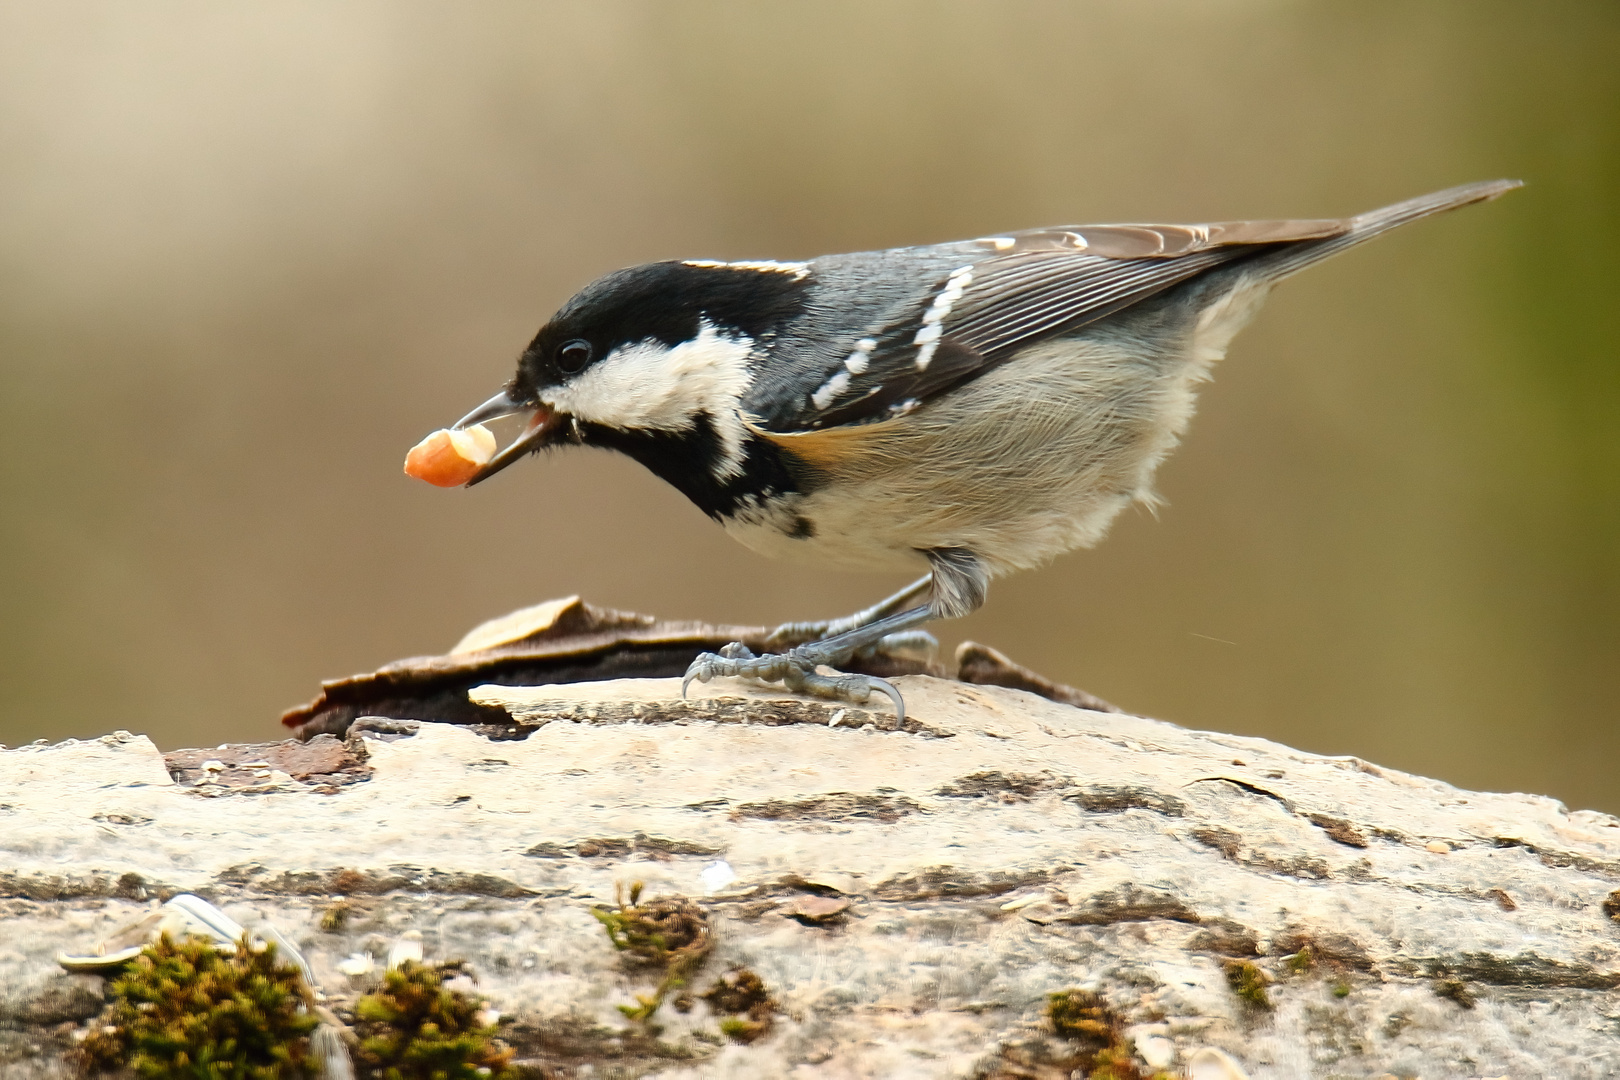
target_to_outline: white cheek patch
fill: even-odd
[[[961,298],[973,278],[973,266],[962,266],[950,274],[944,287],[936,296],[922,318],[922,326],[912,342],[920,348],[914,363],[920,372],[928,367],[937,349],[942,332],[942,323],[956,301]]]
[[[747,362],[754,344],[750,337],[726,335],[705,319],[696,338],[670,347],[651,339],[618,348],[565,384],[544,390],[539,396],[546,406],[584,421],[622,429],[679,432],[694,428],[699,414],[707,414],[722,445],[723,454],[713,471],[719,480],[740,476],[744,457],[743,444],[746,432],[737,407],[752,378]]]

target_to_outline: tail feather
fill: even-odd
[[[1428,216],[1478,202],[1488,201],[1524,185],[1520,180],[1501,179],[1464,185],[1424,195],[1349,218],[1350,228],[1342,234],[1324,239],[1301,241],[1257,258],[1249,265],[1274,282],[1393,229]]]

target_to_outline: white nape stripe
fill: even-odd
[[[844,393],[849,387],[852,377],[849,371],[836,371],[817,391],[811,395],[811,402],[817,410],[826,410],[837,397]]]
[[[852,375],[860,375],[865,373],[869,366],[871,353],[875,350],[877,343],[875,339],[869,338],[862,338],[855,343],[854,349],[844,362],[845,366]]]
[[[920,346],[915,362],[916,367],[920,372],[928,367],[938,346],[942,331],[942,324],[956,300],[960,299],[973,278],[973,267],[969,265],[958,268],[950,274],[943,289],[936,296],[922,318],[923,325],[914,338],[913,344]]]
[[[541,401],[554,410],[588,422],[621,429],[678,432],[692,429],[700,415],[707,415],[722,445],[722,455],[712,471],[721,480],[741,475],[746,431],[737,406],[753,378],[747,361],[755,343],[746,335],[729,336],[704,319],[695,338],[669,347],[653,339],[615,348],[608,356],[561,385],[540,392]]]
[[[683,260],[683,265],[696,267],[791,274],[795,280],[800,280],[809,275],[810,269],[808,262],[782,262],[766,260],[747,261]]]

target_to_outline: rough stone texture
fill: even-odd
[[[262,746],[164,758],[144,737],[125,735],[0,752],[0,1076],[68,1076],[59,1056],[99,1001],[99,980],[59,972],[55,952],[82,951],[175,890],[197,891],[246,924],[267,917],[304,950],[327,993],[339,1002],[358,990],[335,964],[356,951],[383,955],[403,931],[419,930],[429,957],[468,959],[534,1075],[775,1078],[1026,1076],[1008,1065],[1063,1057],[1041,1014],[1047,993],[1076,986],[1098,991],[1125,1022],[1140,1054],[1184,1064],[1200,1046],[1224,1048],[1257,1080],[1372,1076],[1572,1078],[1620,1076],[1620,820],[1528,795],[1474,793],[1349,759],[1311,756],[1275,744],[1065,706],[1017,691],[910,676],[900,681],[912,714],[904,732],[884,730],[893,715],[777,698],[720,680],[684,705],[674,679],[474,691],[518,720],[529,737],[496,742],[456,726],[383,724],[273,761]],[[649,974],[623,964],[590,910],[638,879],[651,895],[688,895],[707,911],[717,942],[697,984],[741,963],[758,974],[783,1011],[766,1037],[746,1047],[721,1039],[707,1005],[659,1011],[660,1033],[638,1030],[614,1008],[652,990]],[[1269,1008],[1232,989],[1261,975]],[[346,896],[348,921],[329,933],[320,922]],[[1307,945],[1315,966],[1297,973],[1286,958]]]

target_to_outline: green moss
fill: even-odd
[[[1269,1010],[1273,1007],[1266,989],[1270,980],[1260,968],[1250,961],[1229,960],[1224,963],[1224,971],[1229,986],[1240,1000],[1256,1009]]]
[[[1344,982],[1340,982],[1334,986],[1333,993],[1336,998],[1344,998],[1350,995],[1352,989],[1350,985]]]
[[[1142,1075],[1135,1065],[1131,1054],[1122,1047],[1112,1046],[1100,1051],[1095,1055],[1090,1072],[1087,1074],[1088,1080],[1137,1080]]]
[[[1454,1002],[1465,1009],[1473,1009],[1476,1004],[1476,997],[1463,980],[1452,978],[1443,978],[1436,981],[1433,985],[1433,989],[1436,995]]]
[[[739,967],[726,972],[701,996],[716,1014],[728,1014],[720,1022],[720,1032],[737,1043],[752,1043],[769,1032],[777,1005],[759,976],[747,968]]]
[[[764,1034],[769,1024],[756,1022],[740,1017],[728,1017],[721,1020],[719,1025],[721,1034],[733,1041],[745,1044],[752,1043]]]
[[[1073,989],[1049,994],[1046,1013],[1056,1033],[1063,1037],[1104,1047],[1114,1042],[1117,1024],[1109,1011],[1098,995],[1089,991]]]
[[[320,916],[319,925],[322,931],[329,933],[336,933],[344,929],[352,912],[350,904],[345,901],[337,901],[325,909]]]
[[[1072,989],[1048,994],[1046,1017],[1056,1034],[1075,1043],[1073,1056],[1061,1062],[1065,1075],[1082,1076],[1090,1080],[1175,1080],[1169,1073],[1147,1074],[1139,1067],[1118,1018],[1099,995],[1087,990]]]
[[[409,961],[386,973],[379,989],[360,998],[355,1007],[360,1044],[356,1057],[367,1075],[383,1080],[499,1080],[515,1075],[508,1066],[513,1053],[494,1040],[495,1028],[477,1019],[484,1003],[462,992],[444,987],[444,983],[462,968],[456,963],[433,965]]]
[[[1297,975],[1307,974],[1315,969],[1316,965],[1315,955],[1309,945],[1304,945],[1294,954],[1284,958],[1288,971]]]
[[[127,971],[109,985],[114,1001],[81,1048],[81,1063],[88,1072],[126,1067],[143,1080],[281,1080],[302,1075],[309,1034],[319,1023],[308,1009],[309,992],[296,965],[277,963],[273,944],[256,951],[245,936],[230,955],[203,938],[190,938],[178,943],[166,935],[144,950]]]
[[[683,989],[712,948],[713,939],[704,910],[684,897],[672,897],[640,904],[643,885],[639,881],[631,886],[628,903],[621,891],[614,909],[595,907],[592,913],[604,927],[611,942],[634,965],[653,969],[660,979],[651,995],[636,995],[637,1005],[619,1005],[620,1012],[633,1022],[648,1023],[671,991]]]

